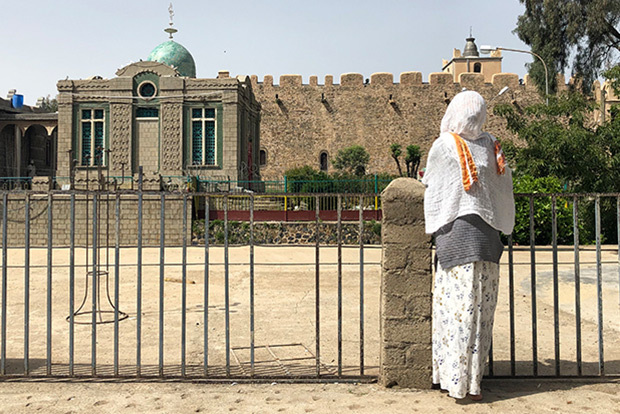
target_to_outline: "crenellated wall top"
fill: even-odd
[[[338,86],[349,88],[403,86],[420,86],[424,85],[439,86],[445,86],[450,85],[473,89],[490,86],[500,88],[507,86],[513,89],[520,87],[527,88],[535,88],[533,81],[527,74],[520,78],[519,74],[509,73],[497,73],[493,75],[491,82],[485,82],[483,73],[463,73],[459,75],[459,79],[455,82],[451,73],[443,72],[435,72],[428,74],[428,82],[423,82],[423,76],[421,72],[412,71],[403,72],[398,76],[388,72],[380,72],[374,73],[367,77],[359,73],[345,73],[336,78],[340,82],[335,84],[333,75],[325,75],[321,84],[320,79],[317,75],[310,76],[305,83],[301,74],[288,74],[282,75],[276,80],[273,75],[264,75],[262,83],[257,75],[250,75],[252,86],[259,87],[291,88],[308,87],[334,87]],[[557,82],[560,90],[564,90],[576,82],[572,77],[567,83],[563,74],[557,74]],[[604,87],[600,84],[599,88]]]

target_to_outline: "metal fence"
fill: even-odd
[[[109,377],[145,377],[266,381],[370,381],[378,376],[379,348],[380,247],[366,245],[362,237],[365,219],[363,205],[376,194],[336,194],[336,219],[330,224],[321,219],[322,200],[335,194],[292,194],[305,200],[315,219],[305,225],[310,234],[304,246],[266,246],[255,242],[257,195],[146,191],[1,191],[2,213],[0,376]],[[518,223],[502,258],[502,276],[488,376],[499,378],[558,377],[620,377],[620,254],[618,250],[620,227],[620,194],[517,194]],[[204,209],[203,235],[212,231],[209,212],[214,198],[222,197],[223,242],[215,244],[192,233],[193,203]],[[239,245],[231,245],[230,217],[240,196],[248,213],[248,239]],[[357,214],[358,241],[343,243],[344,213]],[[319,241],[325,231],[335,232],[334,245]]]
[[[620,194],[516,194],[517,225],[513,234],[508,239],[502,267],[502,283],[496,316],[493,344],[489,360],[487,376],[509,378],[542,377],[620,377],[620,254],[618,250],[620,223]],[[521,238],[527,236],[526,245],[512,242],[516,238]]]
[[[115,192],[70,190],[45,192],[2,192],[2,274],[0,350],[0,376],[201,378],[206,380],[301,381],[366,381],[376,378],[378,361],[378,299],[380,272],[380,247],[363,245],[363,210],[357,210],[359,237],[354,245],[343,244],[343,196],[337,195],[337,218],[331,225],[337,236],[335,245],[320,244],[320,236],[327,224],[320,219],[321,199],[327,195],[303,195],[311,199],[316,220],[308,226],[311,234],[308,245],[283,247],[256,245],[254,237],[254,194],[245,195],[249,204],[249,241],[238,247],[229,244],[229,195],[223,195],[224,225],[223,244],[212,245],[207,237],[200,241],[192,237],[192,203],[201,202],[205,211],[204,234],[209,234],[211,198],[222,194],[120,190]],[[135,242],[125,234],[128,223],[137,222]],[[370,317],[364,314],[369,290],[373,311]],[[32,233],[46,237],[35,248]],[[369,339],[364,333],[369,326],[374,334]],[[33,221],[34,210],[43,212]],[[359,204],[367,195],[357,194]],[[57,221],[67,220],[65,230]],[[34,209],[35,202],[46,208]]]

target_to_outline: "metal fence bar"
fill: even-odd
[[[187,205],[187,196],[186,192],[183,196],[183,224],[182,228],[183,232],[182,239],[182,300],[181,307],[182,311],[181,332],[181,374],[184,378],[186,375],[186,338],[187,334],[186,330],[187,321],[187,317],[186,313],[187,309],[187,232],[188,228]]]
[[[597,290],[598,326],[599,365],[599,375],[604,377],[605,373],[604,354],[603,331],[603,310],[602,287],[602,276],[601,253],[601,228],[600,205],[600,197],[597,195],[595,199],[595,223],[596,245],[596,258],[597,264],[596,268],[597,276],[597,282],[596,286]]]
[[[29,324],[30,300],[30,194],[27,194],[25,198],[25,241],[24,274],[24,375],[29,375],[29,346],[30,328]]]
[[[204,253],[204,276],[203,299],[203,363],[204,369],[203,371],[205,378],[208,374],[208,339],[209,321],[208,317],[209,301],[209,213],[210,215],[209,206],[210,197],[206,196],[205,199],[205,212],[204,235],[205,240]]]
[[[120,272],[119,261],[120,263],[120,194],[117,192],[115,202],[115,239],[114,262],[114,273],[115,277],[114,286],[114,376],[119,376],[119,318]],[[109,204],[106,209],[109,211]]]
[[[6,375],[6,365],[7,321],[7,277],[8,279],[7,270],[7,226],[8,218],[7,214],[8,206],[8,196],[6,192],[3,195],[3,219],[2,226],[3,224],[2,245],[2,319],[1,336],[0,343],[1,341],[0,364],[0,375]]]
[[[620,306],[620,197],[617,197],[617,207],[616,211],[617,219],[617,231],[618,251],[617,255],[618,259],[618,287],[619,299],[618,297],[619,303],[619,308]]]
[[[97,342],[97,300],[98,294],[97,290],[99,281],[98,266],[98,203],[98,197],[96,193],[93,196],[93,221],[92,250],[92,308],[91,331],[91,370],[92,376],[96,376]]]
[[[136,294],[136,373],[137,377],[141,377],[141,352],[142,308],[142,262],[143,224],[143,167],[140,165],[138,176],[138,196],[137,239],[137,259]]]
[[[555,366],[555,375],[560,377],[560,341],[559,318],[559,292],[558,257],[557,222],[557,200],[555,196],[551,196],[552,206],[552,246],[553,278],[553,291],[554,297],[553,301],[554,319],[554,334]]]
[[[360,307],[359,311],[360,325],[360,375],[364,375],[364,336],[364,248],[363,233],[364,229],[363,216],[363,196],[360,196],[359,201],[359,240],[360,282]]]
[[[579,244],[578,197],[574,195],[573,200],[573,223],[574,245],[574,274],[575,296],[575,313],[576,335],[576,349],[577,371],[578,376],[582,376],[582,348],[581,325],[581,314],[580,291],[580,263]]]
[[[75,313],[75,198],[75,192],[72,190],[70,198],[70,239],[69,262],[69,375],[74,377],[74,359],[75,329],[75,325],[74,321]]]
[[[337,257],[338,265],[337,269],[338,287],[338,365],[338,376],[342,376],[342,331],[343,327],[342,314],[342,273],[342,196],[339,194],[337,198]]]
[[[254,305],[255,307],[254,300],[254,258],[254,195],[250,194],[250,235],[249,256],[250,264],[249,262],[250,270],[250,363],[251,367],[250,374],[254,378],[255,350],[255,346]]]
[[[534,200],[532,196],[529,197],[530,217],[530,258],[531,262],[530,266],[531,270],[531,305],[532,313],[531,317],[532,323],[532,351],[533,373],[534,377],[538,375],[537,341],[537,328],[536,305],[536,268],[535,245],[534,214]]]
[[[51,375],[52,353],[52,246],[53,240],[52,240],[53,202],[53,196],[50,192],[48,196],[47,225],[47,302],[46,300],[47,308],[46,312],[47,318],[47,341],[46,364],[46,372],[48,376]]]
[[[514,264],[513,241],[512,235],[508,235],[508,240],[509,281],[509,297],[510,337],[510,371],[512,376],[516,376],[516,369],[515,340],[516,342],[515,333],[515,311],[514,307],[515,303],[514,298]]]
[[[315,339],[316,371],[316,377],[320,378],[320,200],[319,196],[315,196]]]
[[[159,376],[164,377],[164,300],[165,266],[165,195],[163,192],[160,197],[160,255],[159,278],[159,359],[158,366]]]
[[[229,298],[230,294],[229,289],[229,244],[228,225],[229,227],[228,218],[228,197],[226,194],[224,197],[224,249],[225,285],[225,341],[226,363],[226,376],[229,377],[231,373],[230,358],[230,303]]]

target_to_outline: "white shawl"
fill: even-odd
[[[459,217],[470,214],[477,214],[492,227],[506,234],[513,232],[515,213],[511,170],[507,166],[503,175],[498,174],[495,150],[495,137],[481,130],[486,117],[486,105],[483,98],[477,92],[467,91],[456,95],[448,107],[441,124],[441,134],[433,144],[428,155],[426,169],[422,182],[427,186],[425,197],[425,211],[426,233],[430,234]],[[469,191],[464,190],[461,174],[461,168],[454,138],[449,132],[454,132],[463,138],[470,150],[478,172],[478,181],[474,183]]]

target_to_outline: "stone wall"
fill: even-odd
[[[259,245],[315,245],[316,226],[315,222],[254,222],[254,244]],[[229,244],[248,245],[250,237],[250,222],[229,221]],[[319,222],[319,241],[321,245],[336,245],[338,241],[337,236],[337,222]],[[362,240],[365,245],[381,245],[380,232],[381,224],[373,221],[365,221],[363,225]],[[342,245],[359,245],[359,222],[342,222]],[[220,220],[212,220],[210,224],[209,241],[210,245],[223,245],[225,236],[224,223]],[[194,244],[204,244],[204,220],[194,222]]]
[[[20,247],[25,245],[25,214],[26,194],[14,193],[8,195],[7,212],[7,246],[12,247]],[[55,194],[52,199],[52,242],[55,247],[66,247],[70,245],[70,234],[71,206],[70,196],[66,194]],[[30,243],[32,247],[47,247],[48,231],[48,194],[30,194]],[[120,245],[125,246],[136,246],[138,230],[138,197],[132,194],[120,196]],[[165,203],[165,242],[167,246],[181,246],[183,239],[183,200],[181,196],[173,196],[167,195]],[[159,195],[143,195],[143,246],[158,246],[160,242],[160,228],[161,204]],[[93,195],[87,199],[84,195],[77,194],[75,204],[75,246],[84,246],[92,243],[93,227]],[[115,195],[100,195],[98,202],[98,215],[99,227],[98,232],[99,246],[114,245],[116,236],[115,227]],[[187,242],[191,244],[191,197],[188,201],[188,225]],[[4,206],[0,202],[0,219],[2,216]],[[4,228],[0,226],[0,237]]]
[[[340,84],[334,84],[333,76],[328,75],[321,86],[316,76],[311,76],[308,84],[303,84],[301,75],[283,75],[276,86],[271,75],[265,75],[261,83],[256,75],[251,77],[256,98],[262,105],[261,120],[261,148],[266,151],[267,164],[261,167],[263,177],[281,177],[287,169],[308,164],[318,169],[320,152],[328,152],[329,171],[334,171],[331,163],[338,150],[356,144],[364,146],[371,155],[369,173],[386,172],[397,174],[395,162],[390,156],[389,148],[392,143],[400,143],[404,148],[411,144],[420,145],[423,155],[421,166],[425,165],[428,150],[439,132],[440,123],[450,99],[464,88],[480,92],[489,103],[486,129],[500,138],[515,138],[505,129],[505,120],[492,114],[495,104],[514,102],[522,108],[541,99],[534,85],[526,78],[522,85],[517,74],[495,73],[492,83],[485,83],[481,73],[462,73],[458,82],[454,82],[451,73],[431,73],[428,83],[423,83],[421,72],[401,73],[398,84],[391,73],[375,73],[365,80],[363,75],[354,73],[340,75]],[[504,86],[511,87],[506,93],[491,101]]]
[[[382,261],[381,301],[380,382],[385,386],[395,386],[421,388],[430,388],[432,352],[431,347],[432,278],[431,267],[431,237],[425,234],[424,211],[423,203],[424,187],[419,181],[408,178],[400,178],[393,181],[382,193],[383,214],[382,231],[383,254]]]

